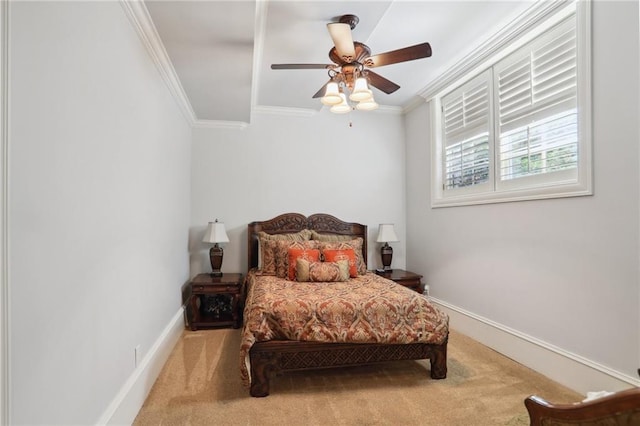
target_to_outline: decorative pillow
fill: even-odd
[[[275,251],[273,251],[275,247],[275,241],[306,241],[310,239],[311,231],[307,229],[305,229],[296,233],[278,234],[269,234],[263,231],[258,232],[259,246],[259,259],[258,263],[261,275],[276,275]]]
[[[273,234],[269,234],[263,231],[258,232],[258,239],[275,240],[301,241],[306,241],[311,239],[312,231],[307,229],[305,229],[295,233]]]
[[[261,275],[275,275],[276,271],[275,252],[276,240],[259,240],[260,247],[259,252],[261,259],[259,259],[259,269]]]
[[[275,275],[281,278],[288,278],[288,253],[289,249],[299,249],[303,250],[318,249],[318,241],[308,240],[310,241],[273,241],[274,245],[273,249],[275,261]]]
[[[354,278],[358,276],[358,273],[355,253],[353,249],[326,249],[322,251],[324,258],[324,262],[336,262],[342,260],[347,260],[349,264],[349,271],[350,277]]]
[[[362,253],[363,238],[359,237],[348,241],[332,242],[320,242],[320,249],[323,254],[325,250],[342,250],[351,249],[355,252],[357,272],[360,276],[366,274],[367,270],[366,263]]]
[[[299,257],[296,262],[296,276],[298,281],[303,282],[309,281],[312,282],[336,282],[349,280],[349,264],[347,260],[341,260],[337,262],[310,262]]]
[[[306,260],[310,262],[314,262],[319,261],[320,257],[320,251],[317,249],[308,249],[288,248],[288,279],[292,281],[296,280],[296,259],[302,259]]]
[[[352,240],[353,236],[337,234],[321,234],[312,229],[311,234],[311,239],[314,240],[329,242],[348,241]]]

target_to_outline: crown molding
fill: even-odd
[[[246,129],[250,124],[246,122],[232,121],[210,120],[204,120],[200,119],[191,124],[193,128],[204,128],[227,129],[232,129],[241,130]]]
[[[188,123],[193,127],[198,120],[163,44],[144,2],[140,0],[119,0],[122,6],[150,56]]]
[[[499,30],[487,40],[423,88],[417,95],[429,100],[443,90],[464,76],[480,66],[486,61],[510,44],[517,40],[523,33],[540,23],[560,9],[574,2],[576,0],[539,0],[508,24]]]
[[[309,117],[318,114],[319,111],[313,109],[301,108],[287,107],[265,106],[261,105],[257,105],[252,108],[252,113],[268,114],[277,115],[291,116],[302,117]]]
[[[326,110],[328,111],[330,107],[324,106],[319,110],[304,108],[283,107],[263,106],[256,106],[252,109],[252,113],[256,113],[277,115],[301,117],[310,117],[318,114]],[[354,110],[359,113],[377,113],[402,115],[403,111],[402,107],[381,105],[376,110],[370,111],[362,111]]]
[[[379,106],[376,110],[370,111],[363,111],[365,112],[382,113],[386,114],[401,115],[403,114],[403,108],[398,106],[393,106],[379,105]]]
[[[406,103],[402,109],[402,114],[406,114],[410,112],[424,104],[425,104],[426,100],[423,97],[419,96],[415,96],[407,103]]]

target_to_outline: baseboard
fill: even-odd
[[[449,315],[451,328],[478,341],[483,344],[563,385],[584,395],[592,391],[617,391],[640,385],[640,381],[630,376],[597,363],[490,320],[435,298],[430,300]]]
[[[184,307],[181,307],[167,325],[141,362],[124,384],[116,396],[98,421],[96,425],[131,425],[143,404],[149,392],[171,352],[184,330]]]

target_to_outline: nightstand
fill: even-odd
[[[238,273],[225,273],[221,276],[213,276],[209,273],[198,274],[190,283],[191,291],[190,301],[191,311],[190,329],[195,331],[200,327],[215,327],[232,326],[236,328],[240,328],[239,301],[242,291],[243,275]]]
[[[389,272],[380,272],[376,271],[377,274],[386,278],[394,281],[399,284],[412,289],[417,292],[423,294],[423,286],[421,280],[423,276],[412,272],[399,269],[394,269]]]

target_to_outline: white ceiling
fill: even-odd
[[[429,58],[376,68],[377,73],[401,86],[395,93],[388,95],[374,89],[375,100],[383,106],[406,107],[433,80],[533,4],[534,0],[506,1],[427,1],[405,0],[388,1],[372,0],[308,1],[304,0],[226,1],[211,0],[185,1],[147,0],[145,4],[197,119],[249,123],[252,106],[259,106],[319,110],[323,107],[319,100],[311,98],[328,80],[327,70],[270,70],[272,63],[331,63],[327,55],[333,44],[325,26],[345,14],[356,14],[360,22],[352,32],[353,39],[367,44],[374,55],[424,42],[431,43],[433,55]]]

